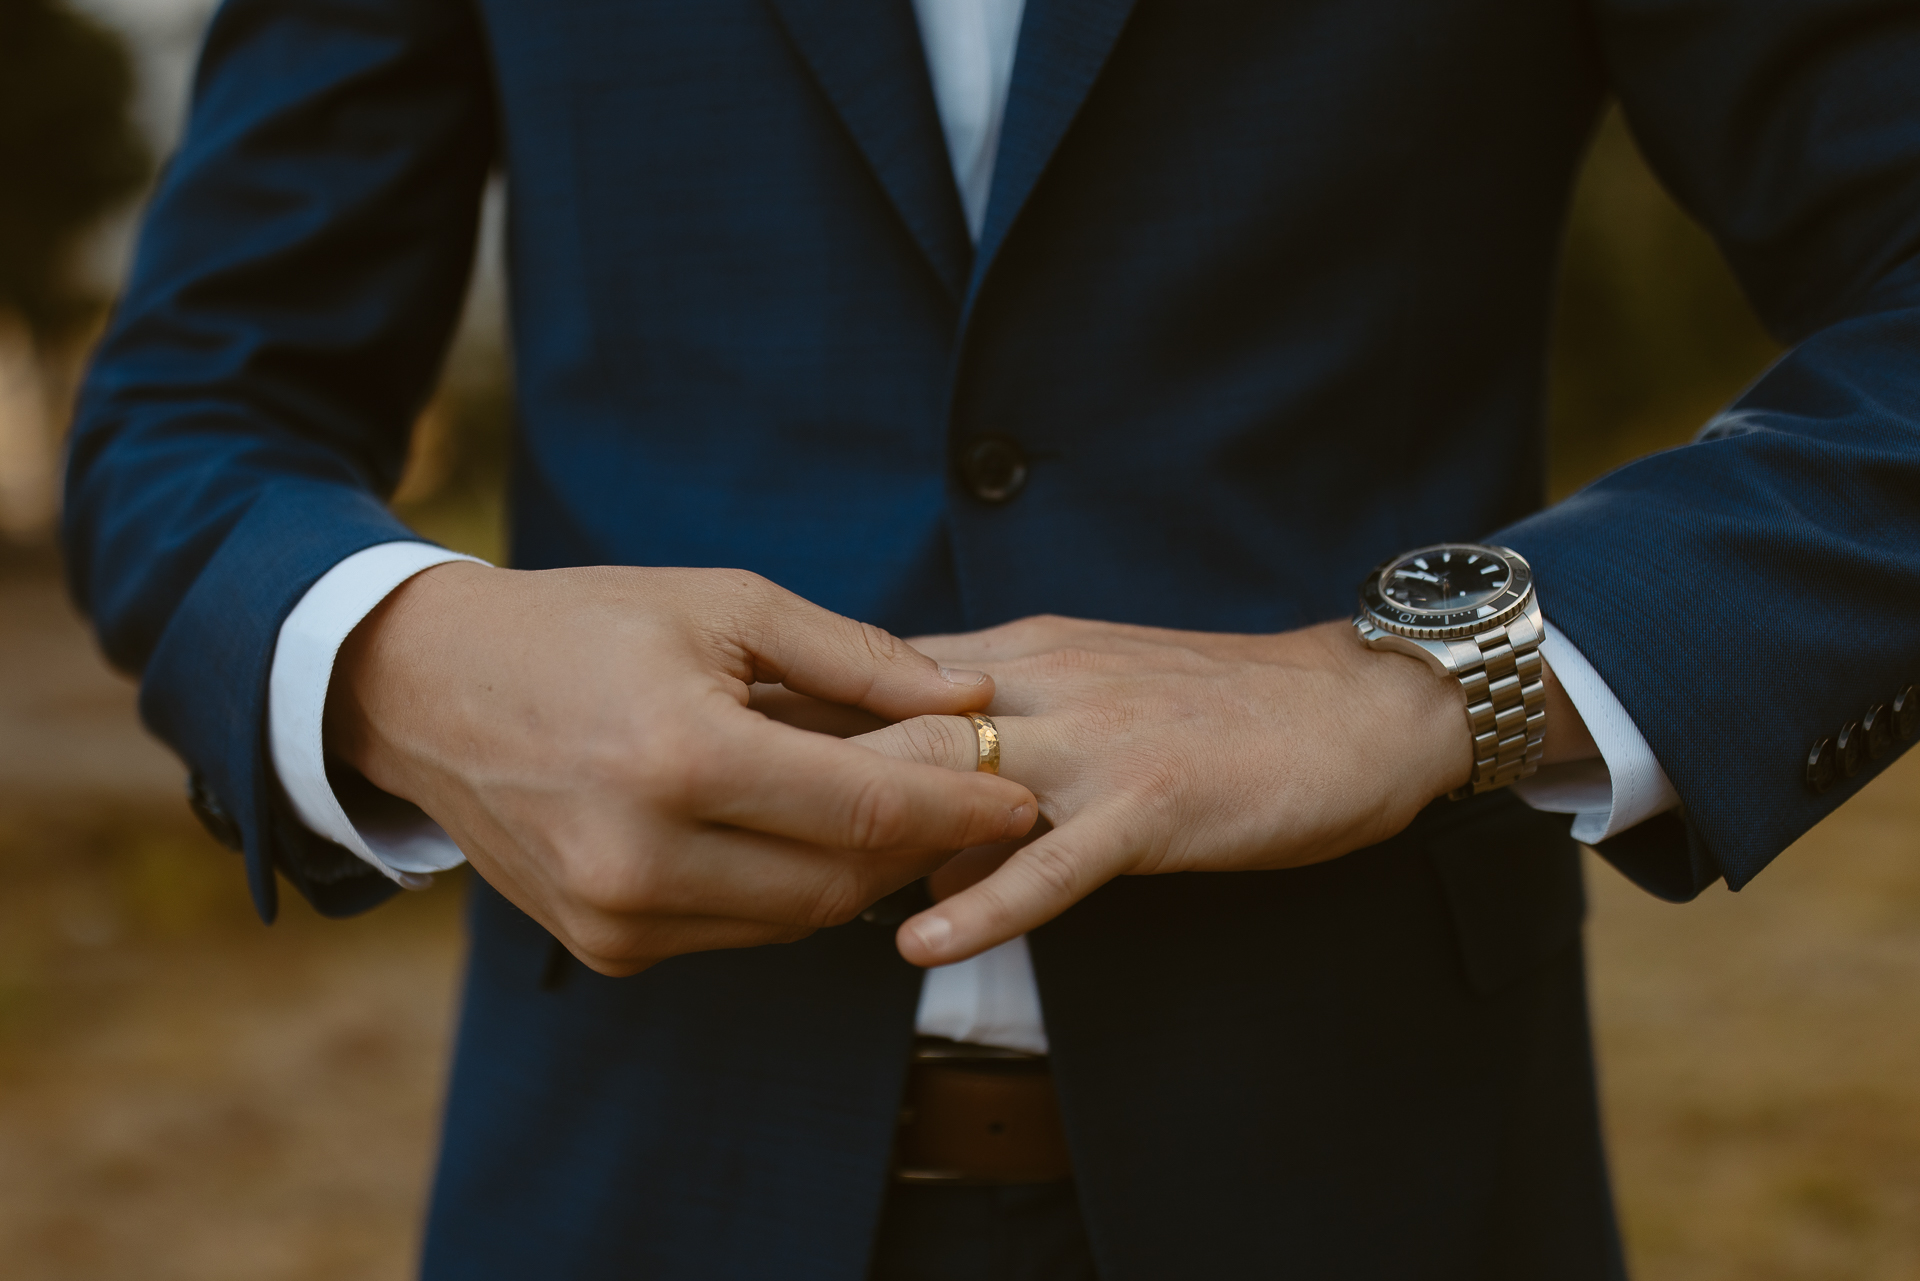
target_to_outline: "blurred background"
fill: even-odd
[[[0,0],[0,1273],[17,1281],[354,1281],[411,1276],[461,959],[459,874],[351,922],[321,922],[290,893],[273,930],[253,918],[237,859],[202,834],[181,801],[182,768],[137,726],[132,683],[107,671],[63,594],[52,538],[61,437],[78,373],[127,263],[139,200],[177,136],[208,0]],[[1739,896],[1717,889],[1686,908],[1656,903],[1589,856],[1593,982],[1605,1106],[1629,1251],[1641,1281],[1920,1279],[1920,752],[1911,753]],[[1624,460],[1684,441],[1776,355],[1705,238],[1660,190],[1616,115],[1606,119],[1579,184],[1553,355],[1550,492],[1557,498]],[[396,507],[427,535],[487,557],[500,549],[500,487],[510,420],[495,193],[465,318],[439,391],[423,415]]]

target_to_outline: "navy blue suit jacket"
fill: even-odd
[[[1652,891],[1684,899],[1721,876],[1738,888],[1873,772],[1816,795],[1802,783],[1807,747],[1920,675],[1920,12],[1881,0],[1304,0],[1028,0],[985,234],[969,246],[907,0],[230,0],[211,30],[189,132],[154,201],[131,284],[87,384],[72,448],[66,530],[73,584],[115,663],[143,674],[143,715],[195,770],[201,804],[244,850],[257,902],[272,914],[276,869],[327,912],[365,909],[389,888],[290,818],[263,748],[266,673],[279,622],[318,575],[358,548],[408,535],[383,505],[458,307],[486,173],[505,167],[519,422],[512,481],[512,560],[524,568],[598,562],[746,566],[833,609],[906,633],[967,629],[1041,611],[1189,628],[1272,632],[1347,613],[1361,572],[1392,550],[1449,537],[1505,540],[1534,563],[1545,609],[1591,660],[1644,732],[1686,805],[1602,850]],[[1431,810],[1393,842],[1305,871],[1122,880],[1034,934],[1032,945],[1088,1222],[1104,1276],[1603,1277],[1619,1267],[1594,1113],[1578,943],[1580,879],[1564,823],[1499,796]],[[859,1277],[877,1211],[918,981],[881,928],[855,923],[785,948],[685,957],[623,982],[578,971],[542,988],[546,938],[500,897],[476,887],[474,957],[426,1267],[433,1276]],[[1542,512],[1542,360],[1560,229],[1581,150],[1610,91],[1671,190],[1712,232],[1787,354],[1693,445],[1638,461]],[[1033,461],[1025,492],[989,508],[955,480],[954,448],[985,431],[1017,439]]]

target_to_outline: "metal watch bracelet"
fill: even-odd
[[[1453,800],[1503,787],[1534,773],[1544,751],[1545,710],[1544,669],[1539,647],[1545,629],[1537,601],[1529,601],[1524,610],[1501,626],[1470,637],[1445,642],[1452,658],[1448,665],[1466,694],[1468,720],[1473,738],[1474,769],[1469,782],[1449,794]]]

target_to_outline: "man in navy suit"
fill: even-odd
[[[568,0],[228,0],[208,38],[188,137],[156,196],[131,284],[86,387],[72,449],[66,531],[74,587],[116,662],[143,675],[143,715],[189,762],[194,808],[245,860],[263,916],[283,875],[326,913],[351,914],[464,859],[474,865],[473,953],[424,1266],[430,1277],[1613,1277],[1623,1273],[1595,1110],[1580,944],[1579,836],[1652,892],[1683,900],[1722,877],[1737,889],[1912,739],[1920,706],[1920,12],[1861,0],[1580,0],[1366,6],[1213,0]],[[1788,354],[1687,447],[1642,460],[1541,512],[1542,342],[1570,177],[1609,92],[1676,195],[1713,233]],[[518,403],[510,571],[425,546],[383,507],[461,298],[482,183],[505,168]],[[969,1113],[948,1059],[995,1087],[1003,1112]]]

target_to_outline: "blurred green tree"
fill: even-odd
[[[97,302],[82,295],[73,263],[82,236],[100,217],[141,189],[152,168],[146,144],[128,116],[134,71],[117,35],[57,0],[0,0],[0,309],[12,309],[43,337],[89,314]]]

